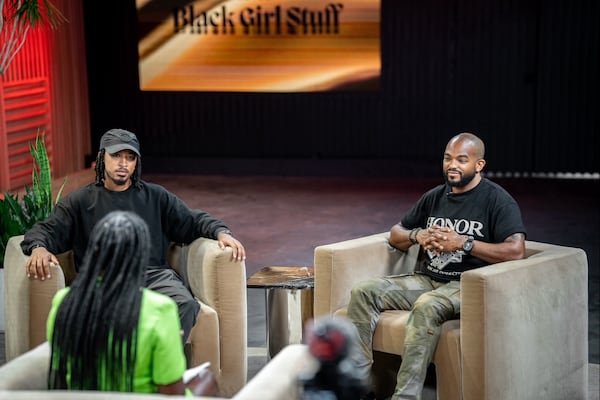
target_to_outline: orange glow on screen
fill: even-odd
[[[156,91],[281,92],[303,92],[347,89],[358,90],[378,90],[381,65],[380,48],[380,4],[378,0],[348,0],[339,2],[323,0],[206,0],[182,2],[182,6],[173,7],[174,2],[165,0],[137,0],[140,36],[138,47],[141,90]]]

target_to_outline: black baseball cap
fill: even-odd
[[[140,149],[139,142],[135,134],[129,131],[122,129],[111,129],[102,136],[100,143],[100,149],[104,149],[111,155],[123,150],[130,150],[137,154],[138,158],[140,155]]]

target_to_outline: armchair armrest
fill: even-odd
[[[282,349],[274,358],[261,369],[258,373],[234,398],[237,400],[252,400],[259,399],[263,400],[298,399],[300,394],[298,377],[302,374],[307,374],[314,371],[318,368],[318,364],[308,351],[307,346],[303,344],[290,344]]]
[[[315,317],[326,315],[331,315],[337,310],[347,305],[349,301],[351,288],[356,283],[374,277],[407,273],[414,271],[418,255],[419,246],[412,246],[407,252],[396,249],[389,244],[389,231],[368,236],[316,247],[314,257],[315,279],[315,296],[314,313]]]
[[[218,315],[218,336],[221,343],[220,350],[220,359],[213,366],[213,370],[220,370],[220,373],[234,379],[228,379],[226,383],[220,382],[221,391],[225,393],[234,393],[246,383],[247,375],[247,310],[246,269],[245,262],[232,260],[232,248],[220,249],[216,240],[200,238],[190,244],[187,254],[187,279],[192,292],[202,303],[204,307],[208,306]]]
[[[50,354],[50,347],[48,342],[44,342],[31,350],[27,351],[10,361],[0,367],[0,392],[4,390],[47,390],[47,384]]]
[[[54,294],[61,288],[65,286],[65,277],[60,266],[51,266],[50,271],[52,278],[44,281],[36,280],[30,280],[27,276],[25,267],[29,258],[22,251],[20,245],[23,235],[11,237],[7,244],[4,266],[5,270],[4,295],[6,326],[5,343],[6,359],[10,360],[26,352],[46,340],[46,321]]]
[[[500,263],[465,272],[461,278],[461,326],[463,394],[465,400],[476,399],[542,398],[551,393],[553,398],[568,399],[585,398],[587,389],[588,333],[587,259],[584,251],[580,249],[526,241],[528,258]]]

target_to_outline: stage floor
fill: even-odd
[[[276,265],[312,266],[313,253],[316,246],[389,230],[425,191],[441,182],[441,178],[358,177],[294,176],[236,176],[144,174],[145,180],[163,185],[183,199],[190,207],[201,209],[226,222],[247,250],[247,277],[265,266]],[[520,204],[530,240],[545,242],[582,248],[587,252],[589,267],[589,345],[590,363],[600,364],[600,294],[599,209],[598,205],[599,181],[590,179],[576,179],[505,178],[494,180],[506,188]],[[94,179],[94,170],[87,169],[67,177],[65,194]],[[62,182],[62,178],[57,180],[56,187]]]

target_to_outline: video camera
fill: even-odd
[[[299,379],[300,391],[300,400],[358,400],[367,392],[367,381],[357,374],[353,364],[349,357],[352,351],[355,351],[356,339],[356,332],[354,327],[348,320],[341,318],[322,318],[309,322],[306,331],[306,344],[311,355],[316,359],[318,366],[316,371],[302,375]]]

